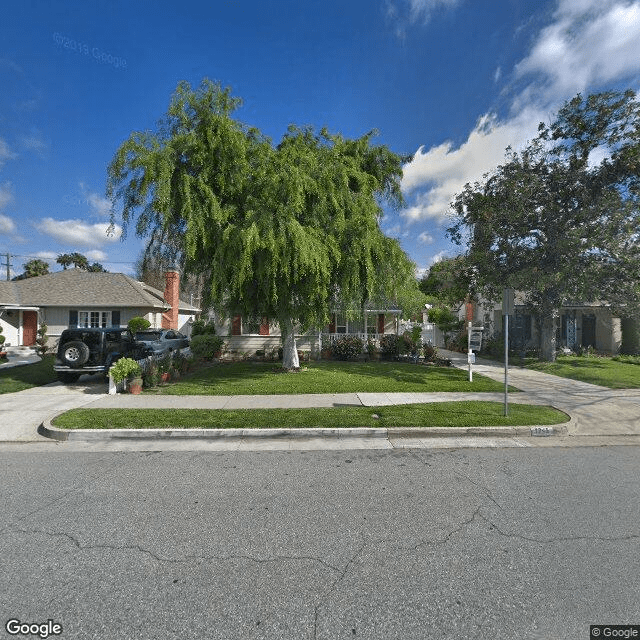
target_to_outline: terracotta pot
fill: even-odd
[[[128,381],[128,385],[129,393],[136,395],[142,393],[143,382],[142,378],[134,378]]]
[[[161,373],[161,381],[166,383],[167,382],[170,380],[170,373],[168,372],[165,372]]]

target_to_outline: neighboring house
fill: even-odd
[[[601,352],[616,354],[619,350],[622,342],[621,318],[612,312],[611,308],[601,303],[570,303],[560,309],[559,322],[556,336],[557,348],[566,347],[573,350],[578,347],[592,347]],[[524,305],[521,297],[516,294],[515,316],[510,318],[510,343],[519,349],[536,348],[540,347],[540,335],[535,316]],[[502,303],[490,304],[484,301],[462,305],[458,318],[473,322],[474,326],[484,326],[483,340],[503,331]]]
[[[363,339],[372,338],[377,341],[383,335],[389,333],[399,334],[399,319],[402,312],[398,309],[368,309],[358,314],[348,314],[338,311],[331,313],[331,322],[322,328],[313,330],[295,335],[298,351],[308,351],[312,357],[318,357],[323,349],[330,346],[333,341],[345,335],[356,335]],[[216,334],[226,336],[227,350],[253,354],[258,350],[267,351],[278,349],[281,345],[281,335],[278,323],[264,318],[259,322],[249,320],[238,315],[231,318],[220,317],[214,314],[209,317],[216,325]]]
[[[63,330],[70,327],[126,327],[130,319],[137,316],[147,318],[153,328],[166,328],[177,329],[189,336],[192,322],[199,309],[179,299],[179,273],[174,270],[167,271],[165,292],[160,291],[121,273],[98,272],[94,273],[76,269],[69,269],[41,276],[15,281],[0,281],[0,321],[7,344],[13,346],[27,346],[34,345],[39,324],[44,323],[48,326],[49,347],[53,348]]]

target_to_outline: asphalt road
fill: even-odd
[[[1,638],[10,637],[4,626],[9,618],[32,624],[52,620],[63,627],[60,639],[140,639],[389,639],[589,640],[589,624],[640,624],[640,446],[598,448],[229,452],[42,452],[0,451],[2,525],[0,539],[0,594]]]

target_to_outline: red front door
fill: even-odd
[[[31,346],[36,344],[37,332],[37,311],[25,311],[23,313],[23,339],[22,344],[25,346]]]

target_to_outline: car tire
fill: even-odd
[[[90,353],[89,347],[84,342],[77,340],[71,341],[63,345],[61,352],[61,358],[65,364],[71,367],[75,367],[84,365],[88,361]]]
[[[75,373],[70,373],[60,372],[57,376],[59,381],[63,383],[76,383],[79,379],[81,374]]]

